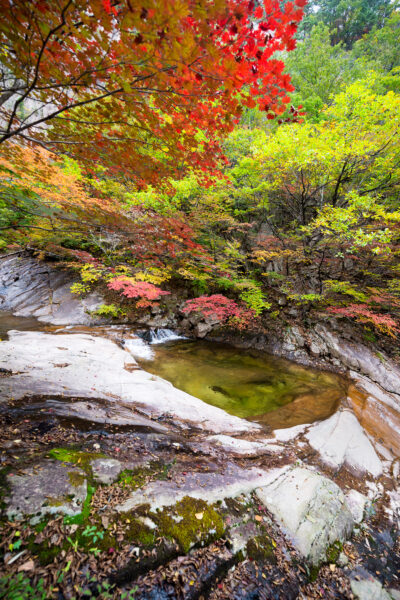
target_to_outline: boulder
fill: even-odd
[[[363,567],[359,567],[351,573],[350,578],[351,589],[356,599],[361,600],[393,600],[393,596],[383,588],[382,584],[367,571]]]
[[[297,550],[312,564],[318,564],[326,558],[326,551],[328,547],[338,540],[343,542],[350,534],[355,523],[342,490],[332,481],[316,472],[301,466],[276,470],[273,479],[268,485],[257,488],[256,493],[258,498],[274,516],[292,541]]]
[[[356,490],[353,489],[346,493],[346,501],[354,520],[358,524],[363,520],[366,508],[370,505],[370,501],[367,497]]]
[[[37,260],[23,254],[0,258],[0,309],[12,311],[16,316],[34,317],[43,322],[59,325],[64,324],[90,324],[103,321],[101,319],[93,317],[90,313],[95,310],[104,302],[101,296],[94,292],[81,299],[71,293],[70,288],[75,279],[70,271],[55,268],[51,263]]]
[[[121,462],[115,459],[105,458],[99,458],[91,461],[91,465],[93,476],[96,482],[103,484],[108,485],[112,483],[118,479],[118,477],[122,470]]]
[[[7,482],[10,488],[10,494],[5,498],[7,519],[20,518],[25,515],[32,515],[32,522],[37,522],[46,514],[60,513],[68,515],[75,515],[81,513],[83,503],[87,495],[87,482],[85,473],[80,469],[72,465],[64,465],[59,462],[47,461],[36,466],[25,469],[23,474],[8,473]]]

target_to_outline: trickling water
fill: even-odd
[[[256,351],[241,350],[228,346],[211,342],[181,340],[153,346],[154,354],[150,359],[139,358],[139,362],[144,369],[168,380],[176,387],[211,404],[219,407],[231,414],[265,423],[275,428],[310,422],[328,417],[336,410],[339,401],[345,395],[346,383],[342,378],[334,374],[300,366],[289,361]]]
[[[156,329],[151,329],[145,333],[143,337],[151,344],[160,344],[173,341],[187,339],[183,336],[179,335],[170,329],[166,328],[158,328]]]

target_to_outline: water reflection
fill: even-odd
[[[155,357],[151,360],[140,360],[141,365],[148,371],[170,381],[174,386],[213,405],[217,406],[234,415],[258,421],[275,428],[284,427],[311,422],[328,417],[335,411],[340,400],[345,395],[346,383],[341,377],[334,374],[300,366],[294,363],[256,351],[239,350],[232,347],[205,341],[178,341],[153,347]]]

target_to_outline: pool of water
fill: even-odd
[[[219,407],[231,414],[260,422],[275,428],[291,426],[326,418],[335,412],[339,402],[346,394],[346,381],[338,375],[300,366],[294,363],[261,352],[237,349],[226,345],[203,341],[180,340],[152,347],[153,351],[153,359],[137,359],[144,369],[169,381],[176,387],[208,403]]]
[[[43,330],[47,327],[42,323],[33,317],[24,317],[14,316],[11,312],[5,311],[0,311],[0,340],[4,340],[8,338],[7,332],[11,330],[28,331],[34,331]]]

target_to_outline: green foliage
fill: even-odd
[[[306,118],[317,121],[324,106],[331,104],[333,98],[344,85],[348,84],[353,80],[363,74],[362,65],[357,63],[353,57],[347,53],[342,44],[331,45],[329,28],[322,23],[318,23],[312,30],[309,37],[299,42],[296,49],[288,55],[285,61],[286,70],[290,73],[296,92],[292,97],[292,101],[296,106],[302,104],[306,111]]]
[[[0,598],[7,600],[46,600],[48,597],[48,590],[45,589],[43,579],[40,579],[36,585],[31,584],[30,579],[23,573],[13,574],[5,575],[0,578]]]
[[[79,282],[74,282],[70,287],[70,289],[71,293],[76,294],[74,295],[82,296],[86,294],[90,291],[90,287]]]
[[[122,317],[126,315],[126,311],[123,310],[115,304],[103,304],[98,307],[94,312],[94,314],[101,317],[112,318],[116,319]]]
[[[265,300],[264,292],[262,291],[261,284],[253,280],[241,280],[236,282],[235,283],[235,288],[240,290],[239,298],[257,315],[261,315],[262,311],[271,307],[271,304]]]
[[[393,4],[392,0],[311,0],[307,3],[306,12],[307,15],[304,22],[301,27],[303,31],[307,31],[316,23],[323,23],[329,28],[332,44],[342,42],[349,48],[359,38],[374,27],[381,27],[390,14],[393,8]]]
[[[288,298],[294,300],[299,304],[318,303],[324,298],[321,294],[313,293],[309,293],[307,294],[288,294]]]
[[[331,292],[346,295],[351,297],[360,302],[365,302],[369,299],[364,293],[356,289],[350,285],[347,281],[329,280],[324,280],[324,287],[327,292]]]

